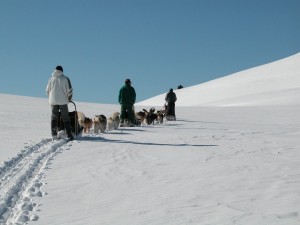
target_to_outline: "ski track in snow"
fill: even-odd
[[[62,139],[54,142],[49,139],[43,139],[38,143],[31,146],[26,146],[14,157],[7,161],[4,161],[2,166],[0,168],[0,225],[4,224],[8,225],[13,224],[23,224],[29,221],[34,221],[38,220],[38,216],[33,213],[38,210],[38,203],[36,203],[34,198],[41,197],[47,193],[41,192],[41,188],[44,184],[41,181],[44,175],[44,171],[46,170],[49,163],[57,153],[70,149],[71,144]]]

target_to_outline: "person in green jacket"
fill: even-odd
[[[127,121],[129,126],[134,126],[134,113],[133,106],[136,100],[136,94],[135,90],[131,85],[131,83],[130,79],[126,79],[125,81],[125,85],[120,89],[118,99],[121,106],[121,110],[120,119],[121,125],[119,126],[124,126],[125,118]]]

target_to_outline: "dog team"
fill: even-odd
[[[115,112],[108,118],[104,115],[103,114],[99,115],[95,115],[93,119],[86,117],[84,113],[82,112],[77,112],[77,116],[79,125],[83,128],[83,133],[87,134],[91,132],[92,128],[95,134],[104,133],[107,131],[116,130],[120,127],[128,126],[130,126],[125,124],[129,124],[125,118],[125,123],[121,123],[120,118],[120,114],[119,112]],[[149,125],[154,124],[163,124],[164,119],[165,115],[165,111],[164,109],[155,111],[155,110],[154,106],[148,111],[145,109],[136,113],[134,113],[134,126],[141,126],[145,124]]]

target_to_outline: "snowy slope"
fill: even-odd
[[[290,101],[287,105],[286,92],[293,91],[293,84],[298,91],[295,75],[292,82],[282,81],[281,90],[275,84],[276,78],[257,80],[258,85],[253,85],[254,80],[249,78],[243,72],[241,76],[233,75],[218,80],[219,88],[227,86],[229,81],[239,86],[244,83],[253,84],[240,91],[246,95],[237,95],[236,91],[229,94],[230,98],[224,99],[215,97],[214,102],[220,102],[237,103],[248,106],[222,107],[201,106],[187,107],[176,107],[177,121],[147,126],[120,129],[102,134],[89,133],[69,143],[63,140],[52,142],[50,138],[50,106],[46,99],[0,94],[0,137],[0,224],[13,225],[27,224],[32,225],[59,224],[68,225],[96,224],[123,225],[239,225],[296,225],[300,224],[300,160],[299,153],[300,139],[300,105]],[[108,116],[120,109],[119,105],[109,105],[85,103],[78,102],[77,109],[90,117],[101,114]],[[296,65],[293,70],[277,72],[282,68],[291,68],[296,56],[274,63],[278,66],[274,74],[298,74]],[[186,95],[180,95],[181,101],[186,102],[195,97],[193,88],[201,90],[201,85],[183,89]],[[248,101],[263,95],[267,96],[265,106],[252,106],[261,104],[256,99],[251,107]],[[268,92],[258,93],[259,87],[268,87]],[[148,104],[152,106],[157,104],[154,97]],[[136,111],[149,106],[136,105]],[[270,99],[274,99],[274,104],[270,104]]]
[[[299,104],[300,94],[300,53],[275,62],[253,68],[201,84],[181,89],[175,91],[178,97],[177,106],[223,106],[246,105],[280,105]],[[164,104],[165,93],[138,103],[138,105],[156,106],[160,106]]]
[[[9,109],[1,107],[1,114],[17,117],[12,111],[14,110],[25,116],[26,120],[12,120],[5,126],[12,135],[20,129],[24,131],[19,138],[1,139],[2,146],[0,156],[3,161],[0,167],[0,224],[29,224],[40,225],[49,224],[80,225],[84,224],[139,225],[179,225],[183,224],[196,225],[251,225],[255,224],[296,225],[300,223],[300,168],[299,159],[300,133],[299,106],[271,107],[193,107],[193,111],[186,107],[179,107],[177,111],[178,121],[164,124],[122,129],[104,134],[87,134],[73,142],[67,143],[63,141],[51,142],[49,138],[50,126],[49,120],[50,114],[45,113],[43,107],[50,108],[39,104],[45,100],[14,96],[9,96],[13,101]],[[80,103],[80,108],[89,115],[99,112],[109,115],[117,106],[96,104]],[[31,109],[32,104],[39,105],[31,118],[27,114]],[[5,152],[15,152],[11,158],[4,159]],[[6,135],[7,130],[1,129],[1,135]]]

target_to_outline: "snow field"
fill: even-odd
[[[263,117],[271,110],[262,108],[253,109],[236,108],[228,110],[220,108],[215,111],[201,108],[194,111],[201,120],[194,118],[192,112],[189,119],[182,119],[162,125],[126,128],[100,135],[87,134],[73,144],[70,150],[61,154],[53,161],[51,173],[47,174],[47,185],[42,188],[49,194],[43,197],[44,206],[39,214],[40,218],[35,224],[53,223],[62,224],[82,224],[88,221],[92,224],[192,224],[289,224],[293,225],[299,222],[299,196],[300,178],[299,157],[297,152],[299,128],[291,122],[294,118],[284,116],[278,123],[273,120],[284,115],[280,110],[267,120]],[[73,207],[66,207],[66,202]],[[245,117],[250,120],[244,123]]]

